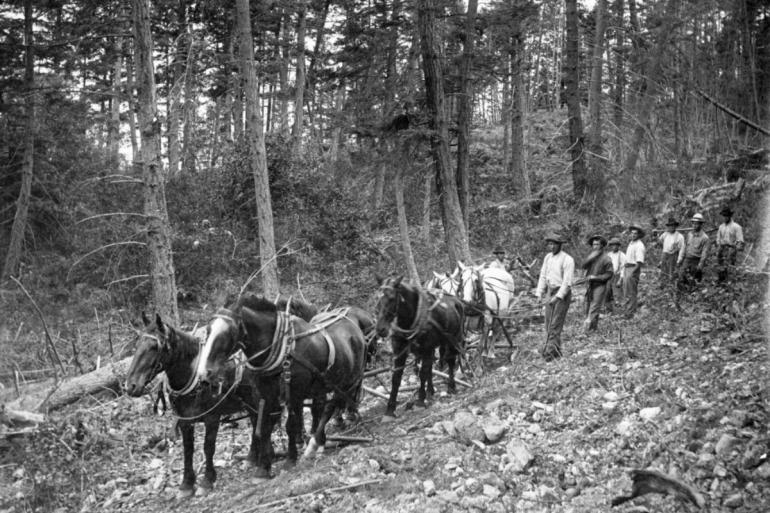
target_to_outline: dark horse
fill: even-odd
[[[386,337],[391,330],[391,339],[394,358],[391,390],[385,417],[395,417],[396,401],[406,360],[410,349],[421,362],[419,374],[420,382],[417,404],[424,407],[427,397],[435,392],[432,381],[432,371],[435,349],[439,347],[440,359],[448,365],[448,391],[453,394],[456,390],[454,375],[457,356],[463,351],[464,342],[463,337],[464,311],[462,302],[454,296],[428,292],[418,286],[402,282],[402,277],[382,279],[378,277],[380,288],[380,296],[377,307],[377,332],[380,337]]]
[[[376,338],[375,319],[368,311],[356,306],[345,306],[331,311],[337,312],[344,311],[344,316],[357,323],[364,335],[367,343],[367,364],[377,350],[376,342],[373,340]],[[306,301],[286,296],[279,296],[275,302],[278,309],[284,311],[288,307],[290,313],[299,317],[308,322],[313,323],[313,319],[320,314],[322,317],[325,313],[319,311],[318,307]]]
[[[200,486],[205,491],[212,489],[217,476],[213,463],[217,433],[221,416],[245,411],[251,419],[251,444],[248,460],[251,464],[257,465],[257,446],[255,434],[260,401],[254,374],[238,366],[231,361],[226,364],[223,371],[222,393],[215,394],[201,389],[197,384],[195,365],[201,342],[193,335],[170,326],[157,315],[154,325],[143,313],[143,319],[146,328],[132,361],[124,387],[128,394],[135,397],[142,395],[146,385],[160,372],[166,372],[166,388],[173,410],[179,417],[178,425],[182,435],[184,455],[184,471],[180,491],[184,497],[194,494],[196,477],[193,467],[194,433],[194,424],[201,421],[205,426],[204,452],[205,456],[205,474]]]
[[[306,458],[325,446],[325,426],[335,410],[354,402],[356,393],[363,379],[365,343],[363,334],[356,323],[343,317],[337,321],[319,325],[310,324],[298,317],[277,310],[276,304],[258,296],[245,296],[228,308],[220,310],[208,326],[208,336],[200,358],[197,373],[205,382],[217,381],[220,370],[228,357],[239,349],[243,350],[257,378],[257,387],[265,403],[264,413],[259,424],[259,465],[257,471],[259,477],[269,477],[271,462],[268,445],[260,442],[269,440],[274,424],[280,416],[282,403],[286,404],[288,411],[286,430],[289,439],[287,456],[290,463],[297,461],[297,445],[301,439],[303,403],[306,398],[314,400],[312,406],[314,434],[305,451]],[[332,393],[331,400],[325,401],[326,393]]]

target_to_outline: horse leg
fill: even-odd
[[[193,465],[194,439],[194,424],[187,422],[184,423],[180,423],[179,428],[182,434],[183,448],[183,463],[184,467],[183,474],[183,480],[180,486],[178,497],[182,498],[194,495],[196,477]]]
[[[454,377],[455,372],[457,352],[453,350],[449,349],[447,352],[446,360],[448,369],[447,369],[449,377],[447,381],[448,393],[451,394],[455,394],[457,390],[456,388],[455,375]]]
[[[216,446],[216,439],[220,423],[220,418],[218,414],[207,418],[204,422],[205,426],[204,451],[205,459],[205,470],[204,477],[200,486],[202,494],[206,494],[212,490],[217,477],[214,465],[213,458]]]
[[[423,355],[421,368],[420,369],[420,387],[418,393],[418,398],[415,404],[422,407],[427,407],[426,399],[427,393],[426,388],[432,388],[432,371],[434,356],[431,352]]]
[[[259,436],[257,436],[257,430],[259,429],[258,422],[259,416],[253,414],[249,416],[251,427],[251,440],[249,453],[247,457],[247,461],[248,465],[253,466],[257,466],[259,462],[259,443],[258,445]]]
[[[256,477],[266,479],[270,477],[270,473],[273,453],[271,442],[271,437],[276,415],[280,418],[280,406],[271,402],[268,408],[268,403],[266,403],[258,429],[258,458],[256,472]]]
[[[300,397],[298,400],[295,396],[291,401],[288,408],[288,417],[286,423],[286,429],[288,440],[287,465],[291,466],[295,465],[298,458],[298,444],[302,437],[303,421],[303,414],[302,412],[304,400]]]
[[[325,402],[325,396],[318,396],[313,398],[311,406],[311,436],[315,432],[317,428],[324,410]],[[342,420],[341,416],[336,420],[340,426],[342,424]]]
[[[340,405],[340,401],[334,396],[331,401],[327,401],[317,427],[310,439],[304,453],[304,458],[309,458],[317,454],[316,452],[320,453],[324,452],[326,439],[325,428],[327,423],[336,412],[343,410],[337,406]]]
[[[395,412],[397,401],[398,392],[400,387],[405,364],[407,359],[406,345],[402,343],[403,347],[399,347],[393,352],[397,355],[393,360],[394,370],[392,376],[391,390],[390,393],[385,414],[385,418],[395,418]]]

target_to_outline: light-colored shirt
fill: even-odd
[[[733,246],[740,245],[742,246],[744,242],[743,237],[742,227],[738,224],[731,220],[729,224],[723,223],[719,226],[716,241],[717,246],[726,245]]]
[[[613,273],[623,278],[625,274],[624,267],[626,263],[626,256],[624,252],[618,250],[614,252],[612,251],[607,253],[610,258],[612,262],[613,268]]]
[[[643,264],[645,260],[645,247],[641,240],[636,240],[629,243],[626,252],[626,258],[627,264]]]
[[[675,231],[675,233],[665,232],[660,235],[658,239],[662,246],[662,252],[670,254],[674,253],[678,253],[677,262],[680,263],[683,261],[685,254],[685,237],[680,233]]]
[[[487,267],[492,268],[496,268],[504,270],[508,271],[507,270],[507,266],[505,262],[506,261],[501,261],[497,259],[494,259],[493,261],[489,263]]]
[[[536,291],[536,295],[540,297],[549,289],[559,288],[556,295],[559,299],[563,299],[569,291],[573,282],[575,265],[574,259],[563,251],[559,251],[556,255],[550,252],[545,256],[542,266]]]
[[[699,259],[701,263],[704,263],[707,255],[709,243],[709,237],[705,232],[702,231],[698,232],[693,232],[689,233],[687,238],[686,255],[687,258],[695,258]]]

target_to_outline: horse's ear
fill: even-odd
[[[160,315],[156,313],[156,320],[155,318],[156,325],[158,329],[161,334],[166,334],[166,326],[162,319]]]
[[[151,321],[146,314],[145,311],[142,311],[141,314],[141,319],[145,327],[148,327],[151,323]]]

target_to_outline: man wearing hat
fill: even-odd
[[[535,294],[539,300],[545,296],[547,302],[545,308],[545,323],[547,334],[546,343],[542,353],[547,362],[561,356],[561,334],[571,300],[571,290],[573,282],[575,264],[573,258],[561,250],[564,241],[558,234],[549,234],[545,239],[547,245],[548,253],[544,258]]]
[[[692,230],[688,235],[686,241],[685,257],[683,262],[682,285],[688,285],[694,281],[699,282],[702,278],[706,259],[710,242],[707,234],[703,231],[704,217],[699,213],[695,213],[691,220],[693,226]]]
[[[641,240],[645,234],[644,230],[638,226],[632,224],[629,229],[631,241],[627,247],[624,282],[625,310],[625,316],[631,318],[634,314],[638,305],[638,286],[641,273],[641,269],[645,261],[645,248],[644,244]]]
[[[603,251],[607,244],[607,239],[600,235],[594,235],[588,239],[587,243],[592,246],[592,251],[585,260],[582,266],[586,271],[587,288],[586,292],[584,330],[586,333],[597,330],[600,310],[604,303],[608,283],[613,277],[613,266],[611,258]]]
[[[625,273],[625,269],[626,257],[625,253],[619,250],[621,243],[618,237],[611,237],[608,242],[609,250],[607,254],[611,261],[613,269],[613,275],[610,282],[610,286],[607,289],[606,303],[608,311],[612,312],[614,308],[614,304],[623,305],[623,281]]]
[[[658,243],[662,246],[661,261],[661,279],[660,286],[662,287],[675,281],[677,268],[682,264],[685,254],[685,240],[683,235],[676,230],[679,224],[673,217],[669,217],[666,226],[667,230],[658,236]]]
[[[744,244],[742,228],[739,224],[732,220],[733,213],[731,209],[725,206],[720,213],[723,217],[724,221],[719,227],[716,239],[718,251],[717,255],[718,261],[718,281],[723,282],[727,279],[728,273],[728,266],[734,266],[736,263],[737,252],[742,249]]]
[[[494,250],[493,249],[494,260],[489,263],[487,267],[494,268],[498,268],[507,271],[509,270],[509,265],[505,261],[506,251],[500,246],[496,246]]]

